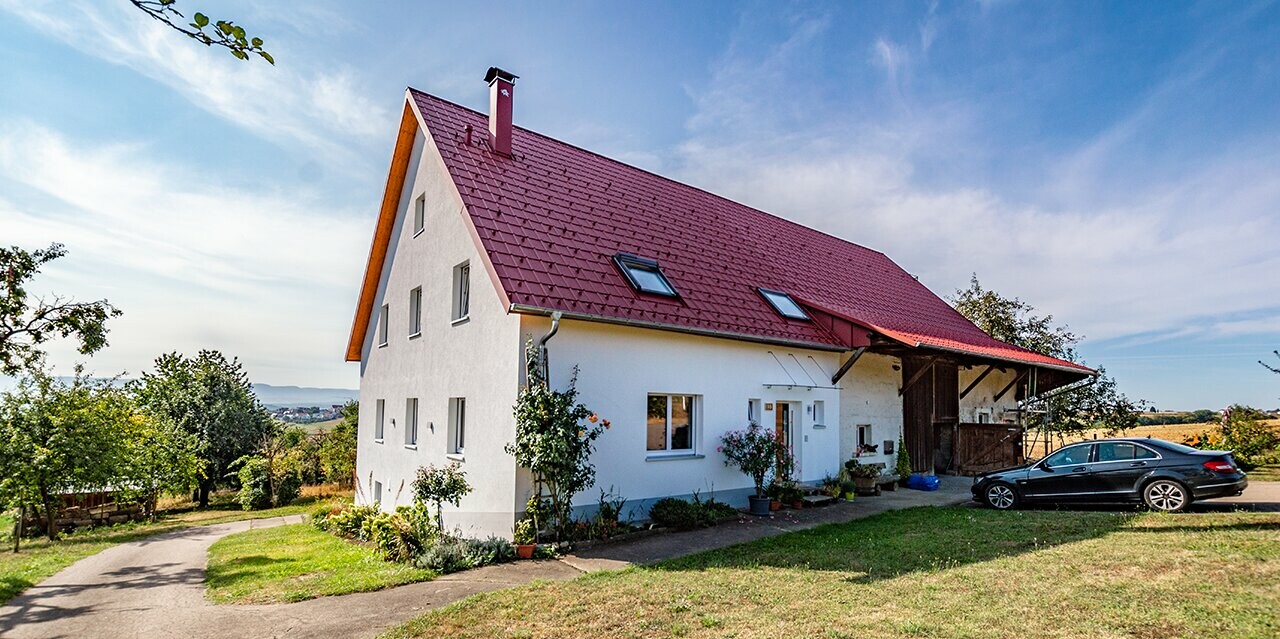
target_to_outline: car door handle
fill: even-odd
[[[1145,467],[1147,462],[1139,461],[1138,462],[1134,462],[1130,464],[1130,467]]]
[[[1074,473],[1087,472],[1088,468],[1084,466],[1080,466],[1072,469],[1071,472]]]

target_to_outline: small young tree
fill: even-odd
[[[460,504],[461,499],[472,490],[465,478],[465,474],[456,462],[442,467],[430,465],[418,469],[412,487],[417,502],[434,504],[437,528],[442,534],[444,530],[442,510],[443,503],[448,503],[456,507]]]
[[[520,393],[514,409],[516,421],[515,441],[504,448],[514,457],[517,465],[527,469],[533,474],[536,484],[547,491],[557,541],[564,538],[572,521],[571,512],[573,496],[594,485],[595,469],[590,462],[595,440],[609,427],[609,421],[600,419],[585,406],[577,402],[576,384],[578,369],[574,368],[568,387],[562,391],[552,390],[543,375],[538,351],[531,341],[526,346],[527,383]]]
[[[332,430],[325,434],[320,447],[320,461],[326,480],[337,483],[344,488],[353,487],[356,459],[359,404],[353,400],[342,407],[342,419]]]

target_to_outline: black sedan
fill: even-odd
[[[1229,452],[1200,450],[1179,444],[1151,438],[1119,438],[1082,442],[1065,446],[1037,462],[1013,468],[983,474],[975,477],[972,491],[974,500],[997,509],[1007,510],[1024,503],[1069,503],[1142,502],[1155,511],[1181,512],[1193,501],[1240,494],[1247,486],[1247,476],[1238,468]]]

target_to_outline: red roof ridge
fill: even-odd
[[[710,190],[687,183],[651,170],[628,163],[581,146],[523,126],[513,124],[513,128],[533,135],[553,143],[568,147],[622,167],[647,174],[682,188],[689,189],[779,220],[803,229],[820,234],[861,249],[890,257],[882,251],[852,241],[822,230],[735,200]],[[406,88],[412,93],[468,111],[487,120],[488,115],[477,110],[410,86]]]

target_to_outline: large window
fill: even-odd
[[[453,289],[452,320],[456,322],[466,319],[469,315],[470,277],[469,261],[454,267],[453,276]]]
[[[415,203],[413,230],[415,237],[421,233],[425,227],[425,194],[418,197]]]
[[[380,442],[384,440],[385,424],[385,400],[377,398],[376,402],[374,432],[374,440]]]
[[[674,287],[666,277],[656,261],[626,253],[620,253],[613,258],[615,262],[633,288],[641,292],[674,297],[678,295]]]
[[[452,454],[463,454],[465,446],[466,404],[466,399],[461,397],[450,398],[449,415],[448,452]]]
[[[422,288],[418,287],[410,291],[409,302],[409,336],[414,337],[420,335],[421,331],[422,303]]]
[[[651,452],[692,452],[694,448],[696,417],[696,396],[688,395],[664,395],[650,394],[648,398],[647,425],[647,450]]]
[[[404,435],[404,444],[407,446],[416,446],[418,439],[418,407],[419,403],[417,398],[410,398],[406,400],[406,409]]]
[[[380,310],[378,322],[378,340],[379,346],[387,346],[388,340],[389,304],[383,304]]]

